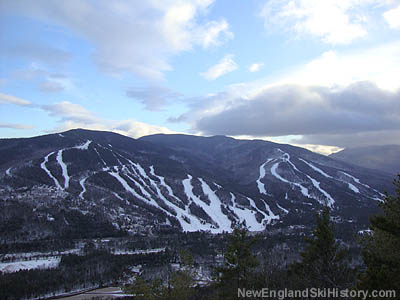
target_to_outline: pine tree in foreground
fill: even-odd
[[[255,238],[248,238],[247,231],[245,228],[235,228],[233,232],[230,236],[226,251],[224,255],[224,265],[216,269],[217,277],[217,287],[219,294],[219,299],[237,299],[238,288],[245,288],[250,289],[254,282],[254,272],[259,263],[255,256],[253,254],[251,248],[255,242]]]
[[[293,264],[290,268],[290,272],[294,278],[295,285],[302,289],[307,288],[342,288],[340,289],[350,288],[354,283],[354,271],[349,266],[347,260],[347,249],[344,248],[335,240],[333,227],[330,221],[330,213],[328,208],[325,208],[320,215],[315,216],[317,223],[313,233],[313,237],[306,239],[307,246],[304,252],[301,253],[301,261]]]
[[[394,196],[387,194],[380,206],[382,210],[382,214],[371,217],[371,234],[364,239],[362,255],[366,266],[366,271],[359,276],[358,288],[362,290],[395,290],[398,298],[400,295],[400,174],[394,182],[396,195]]]

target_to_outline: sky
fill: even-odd
[[[345,148],[371,145],[400,144],[400,0],[146,0],[92,0],[0,0],[0,138],[28,137],[79,128],[112,131],[135,138],[156,133],[182,133],[208,136],[225,135],[237,138],[260,139],[296,145],[326,154]]]

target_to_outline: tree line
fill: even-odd
[[[394,182],[396,194],[392,195],[386,194],[384,201],[380,204],[381,214],[372,216],[370,220],[370,233],[360,238],[361,252],[364,264],[357,267],[350,264],[347,247],[335,238],[335,233],[333,225],[330,219],[330,210],[326,208],[316,215],[316,223],[312,236],[305,239],[306,247],[300,254],[300,259],[282,268],[278,268],[265,259],[262,264],[252,249],[259,237],[251,237],[245,228],[235,228],[228,241],[222,265],[214,269],[214,279],[205,286],[196,285],[196,275],[193,266],[193,258],[183,251],[180,257],[182,268],[176,271],[171,271],[166,279],[158,277],[148,280],[140,276],[136,278],[134,283],[125,287],[126,292],[135,295],[134,299],[143,300],[149,300],[162,299],[199,300],[203,299],[218,300],[240,299],[241,295],[247,299],[264,299],[259,296],[248,294],[244,291],[258,291],[263,289],[300,291],[313,288],[322,290],[341,291],[361,291],[365,292],[382,291],[390,291],[388,298],[382,297],[376,299],[388,299],[395,295],[400,298],[400,174]],[[290,297],[284,299],[337,299],[338,294],[326,295],[313,295]],[[364,295],[359,293],[349,294],[347,299],[355,299],[351,295]],[[268,299],[282,299],[278,294]]]

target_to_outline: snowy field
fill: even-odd
[[[61,259],[61,257],[48,257],[50,258],[43,259],[24,261],[9,262],[5,263],[0,263],[0,272],[9,273],[16,272],[21,270],[42,269],[56,268],[59,264]]]

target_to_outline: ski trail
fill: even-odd
[[[69,186],[70,176],[69,178],[67,167],[65,163],[64,163],[62,158],[62,154],[64,150],[63,148],[63,150],[59,150],[56,157],[57,161],[61,167],[62,169],[62,173],[65,181],[64,182],[64,187],[66,190]]]
[[[312,164],[308,162],[301,158],[298,159],[302,161],[315,171],[319,173],[327,178],[333,179],[334,178],[323,171]]]
[[[197,230],[201,228],[201,224],[199,220],[191,215],[185,210],[181,208],[173,203],[167,200],[161,192],[156,182],[150,178],[149,179],[151,184],[156,190],[159,197],[163,200],[165,204],[171,208],[176,212],[178,216],[178,220],[183,230],[187,232],[187,231],[192,232]],[[163,177],[155,175],[154,168],[152,165],[150,168],[150,173],[154,176],[161,180],[160,178],[165,179]],[[185,221],[185,219],[189,219],[190,222]],[[172,195],[173,197],[173,192]]]
[[[102,162],[104,166],[108,166],[107,165],[99,153],[97,149],[98,148],[93,148],[94,150],[95,151]]]
[[[269,205],[267,203],[263,202],[267,211],[268,211],[269,215],[268,215],[263,211],[258,208],[255,203],[254,200],[248,197],[246,197],[250,203],[250,207],[251,206],[257,211],[264,216],[262,223],[264,223],[265,220],[266,222],[266,224],[270,224],[273,219],[279,219],[279,215],[275,215],[270,209]]]
[[[128,205],[130,205],[129,201],[127,199],[123,199],[121,196],[114,192],[113,191],[114,196],[120,200],[122,201],[126,201],[124,202]]]
[[[84,199],[83,194],[86,192],[85,181],[89,178],[87,177],[84,178],[79,181],[79,182],[82,188],[82,190],[79,195],[79,198]]]
[[[386,196],[385,195],[377,190],[373,188],[366,184],[362,183],[361,183],[359,179],[345,172],[341,171],[339,171],[343,174],[347,176],[353,180],[357,183],[369,189],[371,189],[377,193],[382,197]],[[353,189],[350,185],[351,184],[347,182],[345,182],[349,184],[349,187],[351,189]],[[355,187],[354,185],[351,186]],[[356,188],[357,190],[359,189],[357,188]],[[378,199],[381,200],[383,199]]]
[[[209,210],[209,206],[196,196],[193,192],[193,185],[192,187],[191,181],[193,177],[189,174],[188,173],[188,178],[184,179],[182,182],[187,199],[193,203],[195,203],[202,208],[207,213],[209,217],[213,222],[219,224],[212,218],[213,214],[209,214],[207,211]],[[209,230],[213,233],[221,233],[223,230],[221,228],[217,228],[216,229],[214,225],[208,223],[208,227],[204,226],[203,228],[207,230]]]
[[[91,140],[87,140],[86,142],[81,145],[75,146],[74,148],[81,150],[88,150],[88,148],[92,141]]]
[[[323,171],[319,168],[308,162],[303,159],[300,158],[298,159],[302,161],[310,167],[317,172],[321,174],[327,178],[336,180],[347,183],[349,189],[356,193],[360,193],[359,189],[354,185],[352,184],[339,179],[337,179],[329,175]],[[356,182],[360,184],[361,184],[358,179],[344,172],[342,172],[342,173],[351,178]],[[367,187],[369,187],[368,185]]]
[[[243,208],[239,207],[236,202],[236,198],[234,194],[230,193],[233,205],[231,208],[236,216],[238,217],[240,223],[246,222],[246,226],[247,228],[252,230],[253,231],[261,231],[265,229],[264,225],[263,224],[258,222],[255,216],[256,212],[247,208],[243,207]]]
[[[306,197],[310,198],[310,196],[307,188],[302,185],[298,183],[289,181],[282,177],[277,173],[277,169],[280,163],[281,162],[276,162],[271,168],[271,174],[275,177],[281,181],[291,185],[294,185],[300,188],[301,193]]]
[[[335,200],[331,197],[332,196],[320,187],[320,182],[319,182],[313,178],[306,174],[306,175],[312,182],[314,186],[315,187],[325,196],[328,201],[328,203],[322,202],[317,199],[316,200],[320,202],[322,204],[324,204],[331,208],[335,202]]]
[[[273,158],[269,158],[267,161],[262,164],[259,168],[259,173],[260,173],[259,177],[256,182],[257,182],[257,184],[260,194],[264,194],[267,195],[267,190],[266,192],[265,186],[261,181],[261,179],[265,177],[266,173],[265,169],[265,165],[267,165],[270,161],[274,160]]]
[[[151,197],[146,191],[144,192],[146,196],[149,196],[149,198],[146,198],[137,193],[134,189],[130,187],[126,180],[120,176],[121,175],[117,172],[108,172],[109,174],[117,179],[125,189],[127,191],[131,193],[132,195],[146,203],[156,207],[160,209],[169,215],[175,217],[169,212],[163,208],[159,206],[155,200],[151,198]],[[142,193],[144,191],[142,187],[135,181],[130,177],[127,177],[134,182],[136,186],[138,186]]]
[[[288,212],[289,214],[289,211],[281,206],[277,203],[276,202],[277,207],[283,211],[283,212],[287,214]]]
[[[160,184],[167,189],[169,196],[173,197],[178,200],[180,201],[174,194],[172,188],[168,185],[166,184],[165,179],[165,178],[156,174],[155,175],[154,167],[152,166],[150,166],[150,173],[151,175],[156,177],[160,180]]]
[[[279,163],[274,164],[274,165],[271,169],[271,173],[277,178],[284,182],[298,186],[300,189],[302,194],[307,197],[316,200],[322,204],[329,206],[327,207],[331,207],[334,205],[335,201],[330,194],[320,187],[320,182],[319,182],[307,174],[299,170],[290,159],[290,154],[286,153],[279,149],[283,154],[282,158],[284,162],[288,163],[294,170],[306,176],[310,180],[313,185],[319,192],[323,194],[327,201],[321,201],[319,197],[313,196],[310,194],[308,189],[299,183],[289,181],[280,176],[277,172],[277,170]],[[313,165],[302,159],[298,159],[305,163],[309,166],[314,170],[320,173],[325,177],[332,178],[332,177]]]
[[[231,224],[232,226],[231,222],[227,216],[222,212],[221,207],[222,202],[221,201],[217,196],[215,193],[209,186],[202,178],[198,178],[201,183],[203,192],[208,198],[210,200],[210,204],[208,206],[206,203],[207,209],[206,211],[208,215],[212,215],[214,220],[217,221],[218,224],[220,228],[226,231],[232,231]]]
[[[45,156],[44,160],[40,165],[42,169],[46,172],[51,179],[53,179],[53,180],[55,184],[58,189],[63,189],[57,179],[54,177],[46,166],[46,162],[47,164],[49,157],[55,152],[52,152]]]

